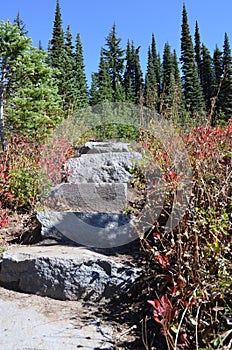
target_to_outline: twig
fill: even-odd
[[[179,323],[175,339],[174,348],[174,350],[176,350],[177,346],[178,338],[180,331],[181,326],[183,322],[184,318],[190,304],[192,299],[193,299],[194,293],[196,292],[197,288],[198,287],[196,287],[193,292],[193,293],[188,302],[187,306],[186,306],[181,318],[180,323]]]
[[[199,348],[198,343],[198,319],[201,306],[201,303],[200,303],[197,310],[196,319],[196,331],[195,329],[196,337],[196,350],[200,349]]]

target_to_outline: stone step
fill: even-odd
[[[96,142],[98,141],[90,141],[85,144],[85,146],[77,146],[76,145],[75,150],[79,152],[79,155],[85,154],[102,153],[123,152],[129,152],[129,144],[121,142],[117,142],[105,141],[107,142],[102,141]]]
[[[47,211],[45,212],[37,212],[37,218],[42,225],[41,234],[43,238],[53,238],[59,241],[67,241],[67,239],[71,240],[76,243],[89,247],[100,248],[109,248],[123,246],[137,239],[138,235],[134,225],[134,217],[126,214],[112,213],[94,213],[72,212],[51,212]]]
[[[67,181],[70,183],[102,183],[106,182],[110,183],[115,182],[124,183],[128,183],[128,181],[133,181],[133,177],[129,171],[135,167],[136,162],[142,158],[141,154],[137,152],[116,152],[114,153],[84,154],[78,158],[71,158],[67,161],[65,165],[65,169],[68,168]]]
[[[68,183],[63,183],[53,188],[46,199],[40,204],[45,205],[46,209],[54,211],[85,212],[98,212],[109,213],[107,212],[120,213],[125,209],[127,204],[127,185],[124,183],[82,183],[78,184]]]
[[[23,292],[35,294],[61,300],[87,300],[96,301],[102,298],[109,298],[113,295],[128,291],[141,274],[141,270],[126,263],[122,263],[120,258],[113,256],[107,256],[87,249],[82,247],[53,244],[49,245],[31,246],[13,246],[3,253],[0,272],[0,285],[7,288]]]

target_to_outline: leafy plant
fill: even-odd
[[[173,195],[175,190],[176,176],[175,169],[170,170],[171,160],[164,151],[162,145],[147,134],[145,140],[145,146],[154,155],[162,170],[164,179],[167,183],[164,207],[159,218],[152,224],[153,229],[141,238],[141,243],[161,273],[155,277],[154,288],[157,292],[157,298],[150,302],[154,309],[153,314],[155,321],[161,324],[169,349],[180,349],[221,348],[228,343],[228,338],[222,337],[229,331],[229,326],[225,321],[225,315],[231,312],[231,278],[232,268],[231,264],[232,202],[232,121],[225,128],[201,127],[195,128],[187,134],[180,135],[184,141],[190,157],[192,168],[192,191],[187,209],[181,222],[170,232],[165,232],[165,225],[169,217],[173,203]]]

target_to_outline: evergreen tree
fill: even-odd
[[[177,59],[176,52],[172,54],[170,45],[166,42],[164,49],[163,57],[162,76],[162,93],[160,96],[160,113],[164,113],[165,116],[174,119],[177,121],[179,120],[182,109],[182,103],[181,84],[180,79]]]
[[[58,89],[53,80],[53,69],[46,63],[46,52],[37,49],[30,46],[27,51],[21,54],[19,58],[15,60],[13,64],[14,68],[14,72],[11,77],[12,85],[11,91],[7,94],[6,105],[6,123],[10,128],[12,133],[19,133],[28,137],[32,137],[39,142],[42,138],[47,136],[51,129],[57,125],[61,120],[61,99],[58,93]]]
[[[157,110],[158,102],[157,84],[155,71],[154,66],[154,62],[152,56],[150,47],[149,46],[148,52],[147,71],[146,70],[145,81],[145,104],[148,108]]]
[[[100,56],[100,61],[99,65],[98,72],[93,74],[92,76],[91,97],[91,104],[99,104],[99,103],[108,101],[109,102],[113,102],[114,96],[113,97],[114,93],[112,86],[110,71],[109,67],[108,62],[104,57],[104,53],[103,49],[101,49]]]
[[[219,88],[220,83],[223,76],[223,62],[222,57],[223,53],[221,51],[218,47],[217,44],[213,55],[213,60],[215,76],[216,84],[217,88]]]
[[[194,46],[195,54],[195,59],[197,66],[198,73],[198,77],[199,77],[201,83],[201,80],[201,49],[201,45],[200,34],[197,20],[196,22],[195,29],[195,48]]]
[[[204,107],[202,90],[199,82],[197,68],[195,63],[194,50],[192,40],[188,23],[187,12],[185,5],[183,6],[182,21],[181,46],[181,57],[183,77],[183,89],[185,100],[186,107],[192,112],[197,113],[201,112]]]
[[[93,106],[98,104],[100,99],[99,97],[98,84],[98,73],[92,73],[91,80],[90,97],[90,105]]]
[[[143,87],[143,75],[140,63],[140,59],[139,54],[140,47],[139,47],[134,50],[134,46],[132,41],[132,50],[134,57],[134,62],[135,80],[135,86],[136,96],[137,100],[142,91]]]
[[[64,48],[60,56],[60,60],[59,69],[61,74],[59,79],[60,83],[60,92],[62,96],[63,100],[63,109],[68,110],[73,107],[75,99],[76,90],[75,83],[75,78],[74,55],[73,50],[74,48],[72,42],[72,34],[70,29],[70,25],[68,25],[65,35],[64,42]]]
[[[156,84],[157,90],[157,94],[158,98],[162,89],[161,84],[161,62],[159,54],[157,53],[155,37],[154,38],[154,33],[152,33],[151,51],[151,56],[152,62],[154,69]]]
[[[20,14],[18,11],[16,18],[15,17],[14,22],[18,27],[20,31],[21,35],[26,36],[27,36],[28,32],[26,28],[26,26],[23,20],[21,19]]]
[[[80,108],[87,107],[89,103],[88,90],[87,81],[85,73],[84,59],[83,54],[82,44],[80,34],[78,33],[76,37],[75,58],[74,72],[75,82],[77,89],[77,91],[76,102],[78,110]]]
[[[211,100],[215,95],[215,76],[214,72],[213,61],[212,59],[209,51],[203,43],[201,51],[201,83],[203,91],[206,108],[209,112],[211,108]]]
[[[134,42],[130,46],[130,41],[128,40],[126,52],[126,65],[124,75],[124,87],[126,98],[127,101],[132,102],[136,102],[139,92],[142,88],[143,81],[141,67],[140,65],[139,52],[140,47],[139,47],[135,49],[134,44]]]
[[[175,84],[181,88],[181,83],[180,72],[178,62],[177,54],[175,49],[174,48],[173,55],[173,72],[174,74]]]
[[[162,72],[162,92],[168,94],[170,89],[171,84],[174,77],[174,70],[173,61],[173,57],[171,53],[171,49],[169,44],[167,42],[164,47],[163,59]]]
[[[31,39],[22,34],[20,30],[16,24],[12,24],[8,21],[4,22],[0,22],[0,127],[2,148],[6,150],[6,145],[4,135],[4,121],[11,132],[20,132],[21,134],[30,135],[38,130],[44,133],[59,121],[60,101],[55,84],[52,78],[53,70],[45,63],[46,57],[46,53],[38,49],[33,48],[31,44]]]
[[[61,11],[59,3],[59,0],[57,0],[56,5],[55,16],[53,29],[52,38],[50,41],[49,46],[49,55],[50,63],[53,68],[58,68],[59,70],[62,63],[62,58],[64,47],[64,33],[62,27],[62,22]]]
[[[8,21],[5,22],[1,21],[0,24],[0,133],[2,148],[4,152],[6,148],[5,130],[4,132],[5,116],[4,109],[6,101],[6,97],[13,93],[15,81],[14,78],[15,62],[27,51],[30,46],[31,40],[22,35],[19,28],[17,24],[12,24]]]
[[[232,75],[231,56],[231,52],[229,40],[227,33],[225,33],[224,43],[223,48],[223,56],[222,60],[223,64],[223,72],[224,76],[222,82],[221,89],[219,95],[219,107],[222,112],[223,112],[225,121],[228,121],[232,114]]]
[[[135,82],[134,69],[133,54],[131,46],[129,39],[127,43],[126,54],[126,59],[125,57],[126,63],[124,75],[124,86],[126,101],[133,102],[135,102],[135,93],[136,95],[135,88]]]
[[[107,63],[110,71],[111,84],[113,92],[113,101],[120,101],[124,99],[123,92],[123,80],[124,58],[124,50],[122,50],[120,46],[121,40],[120,38],[117,38],[116,25],[114,24],[109,34],[106,39],[106,47],[102,50],[103,56]]]
[[[41,40],[39,40],[38,47],[39,50],[44,51],[43,48]]]

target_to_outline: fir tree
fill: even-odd
[[[64,46],[64,33],[62,27],[62,22],[61,11],[59,3],[59,0],[57,0],[56,5],[55,16],[53,29],[52,38],[50,41],[49,46],[49,55],[50,63],[53,68],[58,68],[59,70],[61,63],[61,58],[63,54]]]
[[[100,99],[99,97],[98,84],[98,73],[92,73],[91,77],[91,81],[90,96],[90,105],[93,106],[98,104]]]
[[[146,70],[145,81],[145,105],[149,108],[157,110],[158,102],[157,84],[155,71],[154,66],[154,62],[152,56],[150,47],[149,46],[148,52],[147,71]]]
[[[225,121],[228,121],[232,114],[232,75],[231,56],[231,52],[229,40],[227,33],[225,33],[224,43],[223,48],[223,56],[222,60],[223,64],[223,73],[224,75],[221,86],[221,90],[219,94],[219,109],[223,112]]]
[[[109,102],[113,102],[113,98],[114,92],[112,88],[112,85],[110,71],[108,64],[108,62],[104,57],[104,53],[103,49],[101,49],[100,56],[100,61],[99,65],[98,72],[93,74],[92,77],[91,98],[91,104],[99,104],[99,103],[108,101]]]
[[[157,53],[155,37],[154,38],[154,33],[152,33],[151,51],[151,55],[152,63],[154,68],[155,80],[156,80],[157,96],[159,96],[162,89],[161,84],[161,61],[158,53]]]
[[[76,37],[75,57],[74,74],[75,79],[75,83],[77,87],[77,93],[76,100],[78,110],[80,108],[87,107],[89,102],[88,92],[87,79],[86,80],[84,61],[82,44],[80,34],[78,33]]]
[[[195,54],[195,59],[197,66],[198,73],[198,77],[199,77],[201,83],[201,45],[200,34],[197,20],[196,22],[195,29],[195,37],[194,35],[195,41],[195,48],[194,46]]]
[[[143,75],[140,63],[140,59],[139,54],[140,47],[139,47],[134,50],[134,46],[132,41],[132,50],[134,57],[134,62],[135,80],[135,85],[136,97],[138,101],[138,96],[140,95],[143,88]]]
[[[222,57],[223,53],[222,52],[218,47],[216,44],[216,47],[214,51],[213,58],[214,69],[215,75],[216,85],[218,89],[220,84],[220,83],[223,76],[223,62]]]
[[[175,84],[181,88],[181,83],[180,72],[178,62],[177,54],[175,49],[174,48],[173,55],[173,72],[174,74]]]
[[[6,145],[5,132],[4,128],[5,122],[5,104],[7,96],[11,96],[14,91],[15,81],[15,66],[17,59],[24,55],[28,51],[31,40],[22,35],[19,28],[16,24],[12,24],[8,21],[5,22],[1,21],[0,24],[0,131],[1,143],[3,151],[5,151],[7,146]]]
[[[206,46],[203,43],[201,50],[201,83],[203,91],[206,108],[209,112],[211,108],[211,101],[212,97],[214,97],[216,92],[215,89],[215,77],[213,63],[210,53]]]
[[[169,89],[173,78],[174,78],[173,59],[170,46],[168,43],[166,43],[164,49],[163,57],[162,74],[162,92],[165,93],[169,93]]]
[[[20,12],[18,12],[16,18],[15,17],[14,22],[18,27],[22,36],[27,36],[28,32],[26,28],[26,24],[24,22],[21,18],[20,16]]]
[[[60,90],[63,100],[63,109],[68,110],[73,107],[75,99],[76,90],[75,83],[75,78],[74,74],[75,74],[73,46],[72,41],[72,35],[70,25],[68,25],[65,35],[64,42],[64,48],[60,56],[60,62],[59,67],[60,73],[60,86],[62,90]]]
[[[120,46],[121,40],[120,38],[117,38],[116,25],[114,24],[109,34],[106,39],[106,47],[102,50],[103,56],[107,63],[110,71],[111,84],[113,92],[113,101],[120,101],[124,99],[123,92],[123,80],[124,58],[124,50],[122,50]]]
[[[177,59],[176,52],[172,54],[170,45],[166,42],[164,49],[163,57],[162,76],[162,93],[160,96],[160,113],[162,112],[168,117],[176,120],[180,118],[180,116],[182,109],[182,99],[180,79]]]
[[[131,46],[129,39],[127,43],[126,54],[126,59],[125,57],[126,63],[124,75],[124,88],[125,92],[126,100],[130,102],[135,102],[135,86],[134,82],[135,78],[134,73],[134,69],[133,54]]]
[[[181,46],[181,57],[183,77],[183,88],[186,106],[191,112],[198,113],[202,111],[204,107],[202,90],[199,82],[197,68],[195,63],[194,50],[191,36],[188,23],[187,13],[185,5],[183,6],[182,21]]]
[[[126,65],[124,75],[124,87],[126,98],[127,101],[132,102],[136,102],[139,93],[142,88],[143,81],[141,67],[140,65],[139,52],[140,47],[139,47],[135,49],[134,44],[134,42],[130,46],[130,42],[128,39],[126,54]]]

